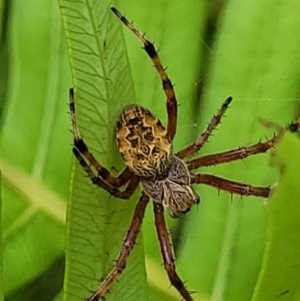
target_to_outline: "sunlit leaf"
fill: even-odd
[[[89,2],[75,1],[59,1],[61,7],[67,39],[75,91],[75,101],[79,128],[89,148],[100,162],[113,173],[120,172],[123,166],[120,156],[116,147],[115,132],[115,122],[123,107],[135,100],[132,82],[124,49],[120,22],[113,14],[110,9],[110,2],[94,0]],[[117,255],[120,249],[125,236],[137,197],[132,197],[130,201],[119,200],[111,197],[105,191],[92,185],[77,162],[75,162],[75,176],[72,183],[72,193],[68,213],[67,250],[65,284],[65,300],[82,299],[87,298],[91,290],[95,290],[99,284],[101,278],[106,276],[114,264]],[[146,283],[142,240],[140,240],[131,255],[126,269],[120,278],[110,290],[106,300],[146,300]]]

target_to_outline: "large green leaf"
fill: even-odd
[[[253,296],[252,301],[275,300],[279,299],[288,301],[299,300],[300,292],[300,239],[299,235],[300,221],[300,194],[299,179],[296,175],[299,173],[300,165],[300,141],[295,137],[288,133],[286,133],[277,146],[271,161],[280,169],[280,177],[269,200],[266,205],[266,211],[268,223],[267,228],[267,241],[258,282]]]
[[[6,28],[7,40],[5,47],[9,54],[10,62],[9,74],[1,84],[7,83],[4,89],[5,95],[6,107],[1,138],[1,166],[3,178],[2,185],[3,209],[3,245],[4,279],[3,283],[6,300],[21,300],[17,296],[20,289],[29,286],[57,260],[64,253],[64,228],[62,220],[54,217],[52,213],[56,210],[53,206],[50,195],[54,195],[60,207],[64,208],[68,193],[71,163],[71,156],[69,148],[71,137],[68,132],[69,124],[69,118],[67,114],[67,89],[70,85],[70,75],[66,61],[66,53],[57,4],[50,0],[41,2],[34,0],[23,2],[12,2],[9,23]],[[1,72],[7,67],[1,64]]]
[[[87,2],[75,1],[60,1],[61,8],[68,44],[69,53],[75,91],[75,101],[79,127],[88,146],[101,163],[113,172],[120,172],[123,167],[116,145],[115,136],[115,122],[125,104],[135,102],[132,82],[124,49],[120,21],[110,12],[110,2],[96,0]],[[122,244],[137,199],[137,195],[129,201],[113,199],[108,193],[92,185],[90,180],[84,174],[81,167],[76,161],[75,166],[75,176],[72,183],[72,193],[68,213],[65,286],[65,300],[73,300],[75,295],[78,300],[86,298],[98,285],[101,278],[105,276],[111,269]],[[143,242],[140,239],[129,260],[128,267],[106,298],[110,300],[146,300],[145,286],[146,282],[143,260]]]

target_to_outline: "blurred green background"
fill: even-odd
[[[86,20],[78,13],[80,7],[85,6],[99,31],[99,46],[103,51],[102,65],[110,67],[111,62],[115,69],[108,69],[113,78],[121,74],[119,86],[110,91],[110,78],[105,78],[107,90],[117,99],[86,103],[83,97],[78,100],[78,121],[86,141],[103,164],[113,172],[121,170],[122,164],[116,148],[113,134],[117,115],[125,104],[135,102],[146,106],[166,123],[165,100],[158,75],[137,39],[110,13],[109,6],[114,5],[155,43],[162,61],[175,87],[179,107],[177,135],[173,146],[176,151],[196,139],[226,98],[231,94],[234,100],[222,123],[214,133],[201,154],[212,153],[250,144],[273,135],[273,130],[262,127],[257,118],[262,117],[283,126],[299,116],[300,40],[300,4],[298,0],[276,1],[267,0],[195,1],[147,1],[139,2],[127,0],[111,2],[91,0],[86,2],[75,1],[37,0],[18,1],[2,0],[0,6],[0,77],[2,205],[3,257],[3,294],[6,300],[61,300],[65,266],[65,245],[68,255],[65,282],[65,300],[83,300],[109,270],[120,248],[138,194],[128,202],[115,200],[93,187],[73,159],[71,151],[72,140],[70,119],[68,112],[68,89],[73,86],[80,93],[85,78],[80,77],[80,64],[74,55],[79,44],[72,40],[74,35],[85,41],[89,38],[77,32],[89,30],[83,25]],[[233,196],[202,185],[196,189],[201,197],[201,203],[182,218],[168,221],[174,244],[178,272],[190,290],[196,291],[195,300],[250,301],[260,269],[265,243],[266,223],[262,198]],[[180,296],[170,285],[163,267],[153,223],[151,203],[143,224],[143,231],[126,270],[109,294],[106,300],[180,300]],[[268,166],[268,155],[260,155],[245,160],[207,169],[210,173],[258,186],[267,186],[275,182],[278,176],[277,169]],[[86,242],[78,241],[71,236],[85,229]],[[114,36],[103,39],[110,26],[114,28]],[[120,61],[110,61],[110,53],[120,54]],[[65,216],[68,199],[70,208],[67,228]],[[114,40],[116,49],[105,43]],[[80,205],[87,209],[82,217]],[[96,240],[95,245],[90,244],[90,238]],[[101,246],[101,255],[95,246]],[[144,252],[146,259],[146,270],[144,266]],[[79,29],[64,33],[71,28]],[[110,116],[102,121],[102,116]]]

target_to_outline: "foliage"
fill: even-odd
[[[46,1],[29,0],[12,2],[0,36],[8,38],[2,47],[9,56],[1,56],[1,75],[0,88],[3,113],[1,143],[2,198],[3,262],[3,286],[6,300],[61,300],[63,258],[65,243],[65,209],[70,190],[70,198],[68,206],[65,287],[64,300],[83,300],[97,286],[99,278],[107,273],[121,245],[138,194],[128,202],[113,199],[99,189],[92,186],[76,162],[72,163],[70,125],[68,110],[68,88],[75,86],[78,123],[83,136],[97,158],[114,173],[121,170],[122,164],[114,142],[115,121],[122,107],[129,103],[141,103],[166,122],[164,96],[158,76],[136,38],[129,32],[109,10],[111,3],[103,0],[76,1]],[[234,100],[223,122],[201,154],[212,153],[256,142],[260,139],[273,134],[273,130],[262,127],[257,120],[259,116],[283,126],[296,117],[300,69],[298,57],[300,45],[299,25],[299,1],[244,0],[220,1],[146,1],[142,3],[127,0],[114,3],[155,44],[175,88],[179,104],[179,123],[174,149],[178,150],[188,143],[194,141],[227,96],[232,95]],[[266,154],[204,171],[239,181],[264,186],[281,181],[267,207],[267,220],[263,201],[258,198],[233,196],[202,186],[198,188],[202,203],[181,219],[169,221],[175,244],[178,272],[187,283],[189,289],[197,291],[194,300],[214,300],[247,301],[272,300],[265,296],[274,279],[267,276],[277,267],[273,251],[282,246],[299,263],[299,255],[295,246],[296,239],[284,240],[284,234],[276,225],[279,210],[285,212],[279,221],[288,227],[292,210],[297,214],[297,204],[290,201],[285,208],[283,200],[297,193],[298,185],[291,180],[289,173],[279,174],[274,167],[268,166]],[[146,286],[149,282],[148,300],[181,300],[176,291],[170,287],[162,266],[152,219],[152,209],[148,208],[142,234],[128,264],[128,268],[112,288],[106,300],[147,300]],[[279,148],[280,165],[296,166],[296,161],[288,151],[294,149],[294,142],[288,142],[287,150]],[[286,276],[284,300],[293,300],[291,277]],[[147,282],[145,275],[144,251],[146,256]],[[285,196],[277,200],[276,193]],[[2,17],[4,5],[0,5]]]
[[[300,242],[298,233],[300,217],[300,191],[297,175],[300,164],[299,151],[300,153],[300,141],[287,132],[280,140],[276,149],[273,153],[272,159],[272,163],[278,166],[280,170],[280,178],[269,200],[266,205],[266,211],[268,223],[267,230],[267,240],[261,270],[252,301],[274,300],[282,297],[286,300],[299,300],[300,292],[299,286],[300,278],[300,250],[299,246]]]

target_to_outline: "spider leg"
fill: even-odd
[[[222,106],[218,112],[212,119],[205,130],[200,136],[195,143],[192,144],[177,153],[176,156],[182,159],[195,153],[199,151],[207,141],[212,132],[220,122],[222,117],[227,109],[232,100],[232,97],[228,97],[226,101],[224,102]]]
[[[230,193],[233,194],[245,195],[249,196],[250,195],[268,198],[270,192],[270,188],[266,187],[257,187],[237,182],[233,181],[207,174],[191,174],[191,183],[194,184],[205,184]]]
[[[247,147],[241,147],[231,150],[220,153],[205,156],[186,162],[189,169],[190,170],[196,169],[203,166],[209,166],[219,164],[226,163],[245,158],[252,155],[266,152],[268,150],[273,147],[276,143],[280,134],[264,142],[259,142],[255,144],[251,145]],[[287,130],[292,132],[296,132],[300,126],[300,119],[287,126]]]
[[[109,193],[115,197],[122,199],[129,199],[133,193],[136,189],[139,183],[139,177],[133,175],[129,181],[129,182],[124,191],[121,191],[115,187],[108,184],[99,177],[95,175],[82,156],[78,149],[74,147],[73,152],[78,161],[89,177],[91,179],[92,183],[104,189],[109,192]]]
[[[173,86],[163,67],[157,52],[154,46],[150,41],[145,38],[143,34],[136,29],[117,9],[113,7],[112,10],[121,21],[134,33],[143,44],[145,50],[152,61],[160,76],[162,83],[163,88],[167,97],[168,126],[167,131],[168,129],[168,134],[172,141],[175,135],[177,123],[177,102]]]
[[[74,144],[76,148],[90,163],[97,171],[99,175],[105,181],[112,186],[117,188],[123,185],[129,181],[133,174],[127,166],[123,171],[118,177],[112,176],[109,171],[98,162],[89,150],[87,146],[81,137],[77,124],[76,119],[75,113],[74,90],[71,88],[69,92],[70,106],[70,111],[72,123],[73,135]]]
[[[149,199],[143,192],[135,208],[134,214],[128,231],[121,250],[117,259],[116,264],[109,274],[106,277],[98,287],[94,293],[86,301],[95,301],[100,299],[104,297],[113,283],[126,267],[126,263],[131,251],[133,248],[140,230],[146,207],[149,201]]]
[[[189,301],[194,301],[190,294],[187,290],[182,281],[176,273],[175,260],[173,253],[172,243],[169,235],[164,216],[163,207],[161,203],[153,202],[154,205],[155,223],[156,228],[159,240],[161,251],[163,257],[164,265],[171,283],[178,291],[180,293],[184,300]]]

